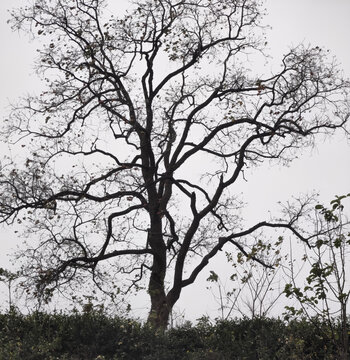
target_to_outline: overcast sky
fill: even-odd
[[[293,163],[289,168],[266,165],[247,174],[248,184],[241,184],[246,200],[254,209],[245,214],[253,220],[264,220],[268,215],[268,209],[275,210],[275,203],[280,200],[285,201],[304,192],[319,191],[324,202],[331,200],[335,194],[342,194],[350,192],[350,144],[344,137],[340,135],[330,141],[318,143],[318,148],[305,150]],[[316,45],[330,50],[342,65],[346,77],[350,77],[350,20],[350,0],[266,0],[267,17],[264,22],[273,27],[268,32],[269,47],[274,58],[273,63],[276,64],[289,47],[301,43]],[[32,71],[37,44],[29,42],[28,38],[23,34],[12,33],[6,21],[8,18],[7,9],[25,3],[25,0],[0,0],[0,37],[2,48],[2,54],[0,58],[0,122],[6,117],[8,103],[25,94],[35,91],[38,87],[39,83]],[[179,308],[186,308],[186,318],[194,319],[214,308],[210,294],[204,290],[205,287],[201,281],[191,289],[185,290],[179,303]],[[14,233],[0,229],[0,254],[6,253],[15,243]],[[8,265],[6,258],[0,255],[0,267]],[[5,151],[5,147],[0,144],[0,152]],[[203,273],[202,280],[206,278],[209,273]]]

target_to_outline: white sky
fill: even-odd
[[[249,206],[245,214],[253,221],[268,218],[268,209],[275,210],[277,201],[285,201],[296,195],[315,190],[320,192],[322,201],[327,203],[337,194],[350,193],[350,144],[344,137],[338,136],[325,143],[322,140],[314,151],[306,150],[292,164],[289,168],[271,167],[268,164],[247,174],[248,183],[242,183],[242,191]],[[350,8],[350,0],[266,0],[266,7],[268,15],[265,19],[265,23],[272,26],[272,30],[268,32],[268,40],[275,65],[291,45],[296,45],[302,42],[327,48],[335,55],[341,64],[346,77],[350,77],[350,24],[349,20]],[[29,42],[28,38],[23,34],[12,33],[7,23],[8,15],[6,10],[27,2],[24,0],[0,0],[0,39],[3,51],[0,60],[0,122],[6,117],[8,103],[15,100],[21,95],[35,91],[39,83],[32,71],[37,44]],[[205,290],[203,282],[208,276],[209,270],[216,267],[210,265],[207,272],[204,272],[195,286],[185,290],[178,304],[179,309],[185,309],[186,318],[193,320],[207,312],[211,314],[216,307],[209,292]],[[0,267],[8,267],[8,261],[5,255],[17,243],[13,233],[0,227]],[[0,154],[7,149],[0,144]]]

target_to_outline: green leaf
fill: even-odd
[[[207,279],[207,281],[213,282],[217,282],[218,280],[218,276],[215,272],[211,270],[210,272],[210,276]]]

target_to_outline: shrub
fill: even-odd
[[[57,313],[49,314],[38,312],[26,315],[13,310],[5,314],[0,314],[0,360],[197,360],[256,360],[271,360],[275,359],[292,360],[322,359],[329,360],[338,358],[337,345],[327,334],[330,330],[325,322],[312,318],[312,322],[306,319],[294,320],[286,323],[278,319],[260,318],[247,318],[211,323],[208,318],[202,318],[195,327],[189,324],[161,333],[134,320],[108,316],[101,311],[92,311],[85,313],[74,312],[70,314]],[[333,326],[338,326],[336,320]]]

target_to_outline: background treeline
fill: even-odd
[[[26,316],[14,310],[0,315],[0,360],[79,360],[155,359],[159,360],[184,359],[192,360],[207,359],[267,359],[339,359],[339,344],[335,335],[326,323],[315,319],[308,320],[302,319],[285,322],[281,320],[269,318],[238,319],[212,322],[203,316],[195,327],[189,323],[162,333],[154,330],[133,320],[108,316],[102,311],[74,312],[69,314],[57,313],[51,314],[36,312]],[[336,319],[333,328],[337,329]]]

